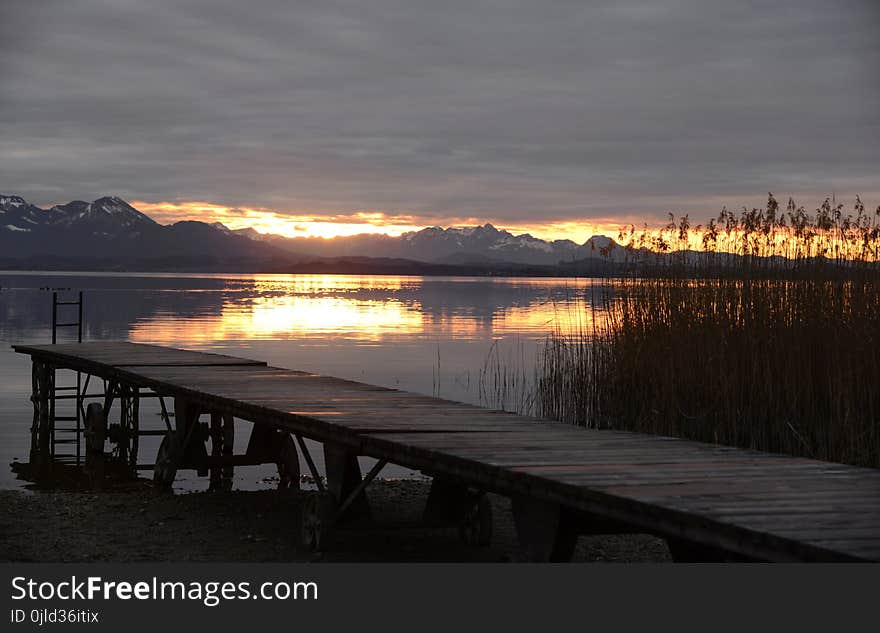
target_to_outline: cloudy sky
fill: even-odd
[[[661,218],[669,210],[704,218],[727,206],[762,204],[768,190],[812,205],[833,192],[848,201],[859,192],[872,208],[880,203],[880,6],[877,0],[718,1],[698,0],[529,1],[423,0],[1,0],[0,5],[0,191],[19,194],[40,205],[117,193],[161,219],[195,217],[278,230],[321,234],[488,221],[549,236],[579,237],[590,226]]]

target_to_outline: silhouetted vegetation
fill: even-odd
[[[784,213],[771,194],[765,209],[744,209],[738,216],[726,210],[707,226],[691,227],[687,215],[660,231],[628,231],[622,236],[630,255],[653,263],[637,276],[616,278],[610,292],[597,288],[587,323],[576,331],[555,331],[546,343],[536,376],[534,410],[540,415],[590,427],[627,429],[880,468],[880,209],[869,215],[858,198],[851,213],[827,200],[811,215],[790,200]]]

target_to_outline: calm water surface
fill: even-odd
[[[588,281],[572,279],[301,275],[205,275],[0,272],[0,487],[21,487],[8,466],[13,460],[28,460],[30,415],[30,358],[10,352],[12,343],[46,343],[51,341],[51,291],[57,289],[61,295],[84,292],[84,341],[124,340],[233,354],[267,361],[272,365],[315,372],[477,404],[489,404],[481,393],[481,369],[495,357],[530,378],[541,343],[558,323],[567,328],[587,318]],[[243,490],[271,486],[274,468],[238,468],[235,485]],[[206,488],[206,480],[184,472],[176,487],[186,490]],[[160,424],[157,411],[147,404],[142,405],[142,425]],[[141,449],[141,461],[153,461],[156,449],[148,443]],[[409,476],[408,470],[388,467],[386,476]],[[246,444],[246,431],[235,438]],[[483,387],[492,390],[492,383],[483,379]]]

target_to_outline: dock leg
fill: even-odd
[[[279,433],[279,442],[277,462],[277,466],[279,474],[279,482],[278,486],[279,490],[299,490],[301,473],[298,454],[294,440],[288,433]]]
[[[211,456],[218,458],[222,455],[223,441],[223,425],[222,416],[217,413],[210,413],[210,422]],[[221,488],[223,468],[215,465],[210,468],[210,479],[209,490],[216,490]]]
[[[85,459],[85,471],[91,487],[99,489],[103,486],[104,474],[104,447],[108,427],[106,415],[103,406],[99,403],[92,403],[88,405],[85,419],[84,432],[86,448]]]
[[[298,456],[294,442],[290,434],[262,424],[255,424],[252,430],[246,453],[256,463],[263,463],[274,462],[278,468],[279,478],[278,490],[298,489],[299,485],[300,475]]]
[[[468,491],[467,486],[445,477],[437,476],[432,479],[431,486],[423,513],[423,522],[430,526],[442,525],[457,522],[463,515],[465,511]]]
[[[226,457],[232,457],[234,448],[235,426],[233,415],[227,414],[222,417],[223,422],[222,427],[222,455]],[[234,466],[230,464],[223,467],[221,479],[221,486],[223,490],[232,490],[234,474]]]
[[[577,541],[578,533],[575,519],[569,511],[558,504],[541,501],[525,497],[516,497],[512,499],[513,516],[519,542],[529,560],[535,562],[566,562],[571,559]]]
[[[324,443],[324,456],[328,490],[339,503],[345,499],[360,485],[362,478],[360,469],[356,454],[343,447]],[[352,522],[358,520],[370,520],[371,512],[365,493],[362,489],[352,501],[342,518],[344,523]]]
[[[175,414],[177,422],[177,432],[180,440],[183,444],[183,466],[187,468],[194,468],[199,476],[205,476],[209,474],[206,445],[209,430],[207,426],[200,426],[201,409],[194,403],[183,398],[175,397]]]
[[[136,478],[139,441],[139,405],[140,397],[139,388],[130,386],[120,386],[120,420],[121,432],[118,443],[120,461],[128,467],[130,477]]]
[[[423,514],[423,522],[428,526],[458,525],[459,535],[463,542],[470,546],[485,546],[490,543],[493,529],[491,505],[485,493],[473,490],[464,484],[446,477],[439,476],[433,478],[430,490]]]
[[[175,396],[174,405],[175,427],[167,432],[160,445],[153,473],[154,482],[162,489],[170,489],[176,476],[177,468],[186,467],[200,467],[207,462],[207,454],[203,438],[198,437],[197,428],[200,412],[198,408],[184,399]]]
[[[32,367],[32,400],[34,412],[31,432],[32,436],[30,456],[31,465],[37,478],[48,476],[51,462],[51,432],[50,397],[53,387],[54,370],[45,363],[34,360]]]
[[[128,412],[129,404],[128,389],[126,385],[119,384],[117,388],[120,408],[119,427],[120,432],[116,438],[119,462],[127,465],[129,454],[130,438],[128,434]],[[108,416],[110,411],[107,411]]]

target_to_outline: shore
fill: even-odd
[[[0,561],[37,562],[133,562],[137,561],[290,562],[354,562],[435,561],[492,562],[521,560],[508,499],[492,496],[494,526],[491,546],[471,549],[460,542],[455,528],[427,528],[416,525],[429,489],[429,482],[413,480],[377,481],[367,490],[376,523],[372,528],[338,529],[331,551],[316,554],[299,547],[299,498],[296,492],[259,491],[206,492],[173,495],[157,494],[148,483],[140,483],[124,491],[86,492],[0,490]],[[573,562],[666,562],[670,560],[665,542],[649,535],[581,536]]]

